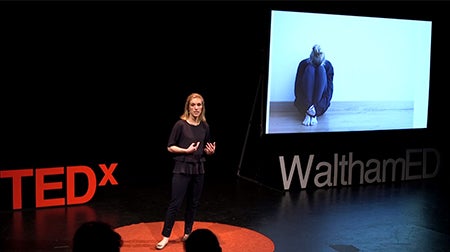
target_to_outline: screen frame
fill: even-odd
[[[291,8],[287,9],[283,8],[268,8],[269,23],[268,21],[269,31],[267,35],[267,41],[265,55],[264,79],[262,84],[261,117],[261,135],[293,134],[312,133],[337,133],[362,132],[402,130],[420,130],[427,129],[430,125],[430,106],[431,78],[432,38],[433,36],[431,28],[433,24],[431,18],[425,16],[411,15],[407,16],[391,15],[374,15],[368,12],[366,13],[348,11],[350,10],[344,11],[338,8],[333,12],[322,10],[304,8],[300,9]],[[276,12],[282,12],[296,14],[321,15],[336,16],[348,18],[362,18],[360,19],[376,18],[373,20],[388,20],[422,22],[430,25],[429,49],[428,56],[428,67],[424,67],[428,69],[428,78],[426,94],[426,123],[418,127],[404,128],[367,129],[352,131],[341,130],[331,131],[317,131],[311,130],[300,132],[289,131],[285,132],[270,132],[268,124],[270,119],[269,117],[270,89],[270,84],[271,58],[270,58],[272,42],[272,29],[273,13]],[[305,49],[310,50],[313,45],[310,45]],[[303,53],[303,57],[308,57],[307,53]],[[299,124],[301,124],[301,119],[299,118]],[[293,67],[297,68],[297,64]]]

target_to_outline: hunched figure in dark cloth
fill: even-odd
[[[318,122],[317,117],[323,115],[328,109],[331,103],[333,92],[333,87],[334,69],[330,61],[326,60],[324,54],[319,45],[315,44],[313,47],[309,58],[303,59],[298,65],[295,83],[295,99],[294,104],[302,115],[305,115],[302,124],[306,126],[315,126]]]
[[[209,124],[207,123],[205,115],[205,105],[203,97],[197,93],[192,93],[187,97],[183,113],[180,118],[174,125],[168,140],[167,150],[173,154],[174,164],[172,177],[171,198],[165,217],[162,233],[163,239],[155,245],[158,250],[163,249],[168,243],[175,221],[176,216],[181,207],[184,200],[186,197],[186,207],[184,217],[184,234],[181,241],[185,241],[189,236],[193,227],[195,214],[198,207],[201,194],[203,189],[205,169],[204,164],[206,160],[206,155],[211,155],[215,153],[216,143],[211,141]]]

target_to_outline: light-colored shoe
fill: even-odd
[[[188,239],[189,235],[190,234],[184,234],[184,235],[181,240],[184,242]]]
[[[169,239],[165,237],[160,241],[160,242],[156,244],[156,249],[158,250],[162,250],[168,243]]]

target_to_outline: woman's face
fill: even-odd
[[[198,98],[192,98],[189,104],[189,114],[195,117],[201,116],[200,115],[202,111],[203,107],[202,99]]]

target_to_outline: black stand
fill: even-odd
[[[249,136],[251,128],[257,101],[258,100],[258,96],[260,93],[261,88],[263,80],[263,74],[260,74],[258,83],[255,96],[254,99],[250,116],[247,129],[246,135],[244,141],[243,147],[241,153],[240,159],[238,167],[237,175],[240,177],[242,177],[240,173],[242,166],[243,161],[245,154],[246,149]]]
[[[238,177],[257,184],[268,188],[272,190],[278,191],[280,192],[281,191],[277,189],[266,185],[259,181],[253,178],[250,178],[241,174],[241,170],[247,147],[247,145],[252,126],[252,122],[254,118],[254,114],[256,109],[256,105],[258,100],[258,96],[261,95],[261,90],[262,84],[264,80],[264,75],[260,74],[259,78],[259,82],[256,91],[250,116],[247,129],[246,135],[244,141],[243,147],[241,153],[237,174]],[[262,127],[260,127],[260,138],[262,135]],[[261,124],[263,123],[262,120],[261,120]],[[263,118],[262,114],[261,119]],[[263,109],[261,112],[262,113]],[[257,173],[256,176],[258,175]]]

